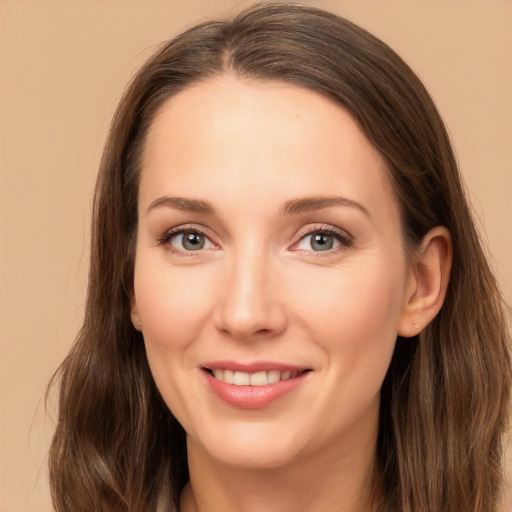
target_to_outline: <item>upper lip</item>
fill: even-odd
[[[285,371],[302,371],[310,369],[305,366],[269,361],[238,362],[225,360],[206,362],[200,366],[210,370],[218,369],[223,370],[229,370],[248,373],[255,373],[263,371],[270,371],[274,370]]]

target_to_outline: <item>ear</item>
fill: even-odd
[[[412,257],[411,268],[405,292],[404,304],[398,327],[398,335],[405,337],[411,337],[417,335],[437,314],[443,305],[448,285],[452,261],[452,240],[449,232],[445,227],[439,226],[429,231],[425,236],[418,251]]]
[[[142,331],[142,325],[138,311],[137,305],[136,303],[134,291],[132,290],[130,298],[130,314],[133,326],[138,331]]]

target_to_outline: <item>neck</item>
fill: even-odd
[[[373,510],[371,498],[375,480],[373,466],[376,435],[368,446],[355,446],[345,442],[343,447],[330,445],[328,450],[309,454],[277,468],[254,469],[229,466],[211,458],[193,441],[188,438],[190,480],[183,492],[180,507],[181,512],[210,512],[214,511],[231,512],[287,512],[294,509],[303,512],[369,512]]]

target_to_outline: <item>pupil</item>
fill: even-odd
[[[204,247],[204,236],[198,233],[185,233],[183,236],[183,247],[188,250],[198,250]]]
[[[323,251],[330,250],[333,246],[333,238],[331,235],[321,234],[314,235],[312,240],[311,245],[313,249],[319,251]]]

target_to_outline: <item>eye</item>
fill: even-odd
[[[327,251],[339,247],[340,243],[333,235],[326,233],[314,233],[309,235],[308,235],[301,240],[298,245],[298,248],[302,250]]]
[[[163,245],[167,245],[168,248],[176,252],[194,252],[214,248],[215,246],[209,238],[201,231],[195,228],[178,228],[166,232],[159,242]]]
[[[197,251],[209,246],[208,245],[209,241],[205,235],[199,232],[195,231],[185,231],[187,232],[180,233],[173,236],[170,241],[172,246],[178,249],[189,251]]]
[[[337,250],[349,247],[353,245],[352,238],[340,231],[331,228],[315,228],[302,235],[299,241],[295,246],[295,250],[318,252],[327,252],[331,251],[336,252]]]

